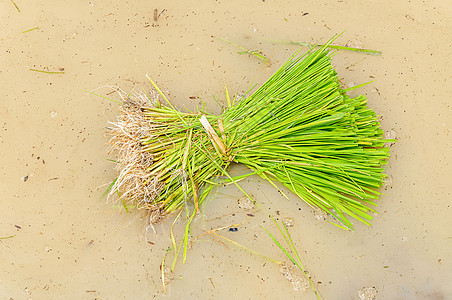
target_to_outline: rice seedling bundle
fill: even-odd
[[[241,163],[272,184],[281,183],[309,205],[331,215],[347,228],[354,228],[349,216],[369,225],[379,193],[378,189],[384,179],[383,166],[389,156],[389,148],[384,147],[383,133],[375,112],[366,106],[365,96],[350,98],[341,87],[336,72],[331,64],[332,53],[324,46],[317,50],[311,49],[304,54],[297,52],[261,86],[240,99],[231,99],[226,95],[228,106],[220,116],[212,115],[201,110],[189,113],[177,111],[151,79],[162,100],[138,94],[126,97],[120,110],[121,114],[112,129],[111,149],[118,152],[117,167],[119,175],[112,185],[110,195],[118,195],[124,204],[128,201],[149,210],[151,224],[157,222],[162,216],[184,209],[191,221],[220,176],[236,184],[246,194],[236,181],[242,177],[232,177],[226,172],[231,162]]]

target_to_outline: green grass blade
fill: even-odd
[[[312,48],[317,47],[326,47],[332,49],[349,51],[356,52],[360,52],[360,53],[373,55],[380,56],[382,55],[382,52],[377,50],[373,50],[360,48],[343,46],[338,45],[324,44],[315,44],[306,42],[290,41],[277,41],[277,43],[293,45],[307,46]]]
[[[104,192],[99,198],[98,200],[101,200],[103,198],[109,193],[116,182],[118,178],[115,178],[110,184]]]
[[[354,90],[362,87],[374,82],[375,81],[368,81],[370,82],[363,83],[346,89],[343,89],[343,92],[346,92]]]
[[[227,85],[225,85],[225,91],[226,97],[228,108],[230,108],[232,106],[231,101],[228,90]]]
[[[39,29],[39,27],[36,27],[29,29],[21,32],[21,33],[25,33],[35,30]]]
[[[122,102],[115,100],[112,99],[101,95],[95,93],[90,91],[82,90],[82,91],[87,93],[93,95],[97,96],[110,101],[120,104],[122,104]]]
[[[19,13],[20,12],[21,12],[19,8],[13,0],[10,0],[13,4]]]
[[[188,248],[188,238],[190,229],[190,225],[196,213],[197,213],[196,210],[194,210],[187,223],[185,227],[184,240],[184,246],[183,261],[184,265],[186,261],[187,252]]]

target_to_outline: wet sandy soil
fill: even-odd
[[[231,93],[242,93],[253,83],[263,83],[297,47],[273,42],[280,40],[324,42],[334,34],[347,30],[336,42],[383,51],[382,57],[340,51],[333,61],[344,84],[358,84],[371,80],[375,82],[358,90],[369,98],[369,106],[383,116],[382,126],[389,135],[397,137],[386,172],[391,180],[385,188],[372,227],[357,224],[354,233],[341,230],[326,222],[292,194],[286,199],[259,177],[252,177],[241,185],[259,201],[260,209],[245,210],[236,203],[242,196],[234,186],[220,187],[210,198],[194,226],[194,232],[245,222],[235,232],[223,231],[224,236],[276,260],[287,260],[261,229],[260,224],[275,232],[268,215],[293,219],[294,225],[290,230],[303,262],[325,299],[358,299],[358,291],[365,287],[375,287],[378,299],[446,299],[451,297],[452,222],[450,216],[451,148],[451,40],[450,35],[452,7],[448,0],[426,1],[200,1],[190,3],[179,1],[60,1],[29,2],[16,0],[18,11],[11,1],[0,2],[0,191],[0,237],[13,237],[0,240],[0,299],[142,299],[146,298],[203,299],[248,298],[252,299],[315,298],[312,290],[296,291],[280,272],[278,265],[210,236],[198,240],[189,251],[186,264],[177,264],[165,296],[162,291],[159,267],[166,249],[170,246],[171,219],[155,226],[155,232],[145,229],[146,221],[142,213],[108,205],[99,198],[115,174],[113,164],[107,160],[105,126],[116,117],[117,104],[86,93],[92,91],[104,96],[111,92],[105,85],[119,86],[125,90],[151,90],[144,75],[149,74],[180,109],[193,108],[203,99],[212,113],[221,111],[211,95],[224,99],[224,83]],[[235,47],[221,41],[221,36],[248,48],[261,50],[271,61],[270,67],[249,55],[239,55]],[[29,69],[65,73],[53,74],[37,72]],[[182,226],[176,226],[176,234],[181,234]]]

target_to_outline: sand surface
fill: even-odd
[[[257,177],[251,177],[241,185],[258,200],[260,208],[247,210],[240,199],[243,195],[233,186],[218,188],[210,198],[193,227],[195,237],[204,230],[245,222],[235,232],[221,231],[222,235],[278,261],[288,260],[264,233],[261,224],[277,235],[268,215],[291,219],[294,226],[289,229],[302,259],[324,299],[358,299],[358,292],[377,290],[377,299],[451,299],[452,293],[451,152],[451,50],[452,6],[449,0],[423,1],[363,1],[353,0],[331,1],[33,1],[15,0],[18,10],[10,0],[0,2],[0,239],[0,256],[0,299],[289,299],[293,298],[316,299],[312,289],[298,290],[281,273],[278,265],[211,236],[205,236],[194,243],[184,264],[178,263],[163,295],[160,268],[163,256],[170,245],[171,218],[147,231],[145,214],[132,210],[128,213],[99,199],[108,184],[115,177],[114,164],[108,161],[106,127],[117,116],[116,103],[85,93],[90,91],[118,100],[107,85],[120,87],[125,90],[151,90],[145,75],[151,76],[179,109],[193,108],[204,100],[208,110],[217,114],[220,110],[212,95],[225,102],[224,83],[231,93],[242,93],[253,83],[263,83],[298,47],[274,42],[282,40],[325,42],[334,34],[347,29],[336,44],[382,50],[382,57],[339,51],[332,61],[344,84],[350,85],[376,80],[355,92],[367,95],[370,107],[382,116],[382,126],[389,136],[398,138],[386,170],[389,179],[371,227],[357,224],[354,232],[346,232],[327,223],[309,207],[290,193],[288,201],[269,184]],[[250,49],[262,51],[271,61],[270,67],[250,55],[237,55],[238,48],[221,41],[221,36]],[[176,225],[175,233],[180,239],[183,223]],[[65,73],[53,74],[37,72],[29,69]]]

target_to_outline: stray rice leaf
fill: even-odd
[[[220,41],[221,40],[238,48],[243,51],[239,51],[238,54],[249,54],[254,56],[261,60],[268,66],[270,65],[270,62],[267,57],[264,56],[260,50],[254,50],[248,49],[229,40],[225,38],[220,37]]]
[[[35,30],[39,29],[39,27],[36,27],[29,29],[21,32],[21,33],[25,33]]]
[[[51,71],[47,71],[34,69],[28,69],[31,71],[43,73],[50,74],[65,74],[65,72],[63,71],[59,72],[61,71],[55,72]]]
[[[382,52],[377,50],[373,50],[360,48],[337,45],[325,44],[324,45],[320,44],[319,45],[311,43],[306,42],[288,41],[279,41],[278,43],[293,45],[306,46],[313,48],[316,47],[324,47],[324,46],[331,49],[344,50],[348,51],[359,52],[365,54],[380,56],[382,55]]]
[[[13,236],[0,237],[0,240],[5,239],[7,239],[15,237],[15,235],[11,235]]]
[[[19,8],[13,0],[10,0],[17,10],[19,12],[21,12]]]

